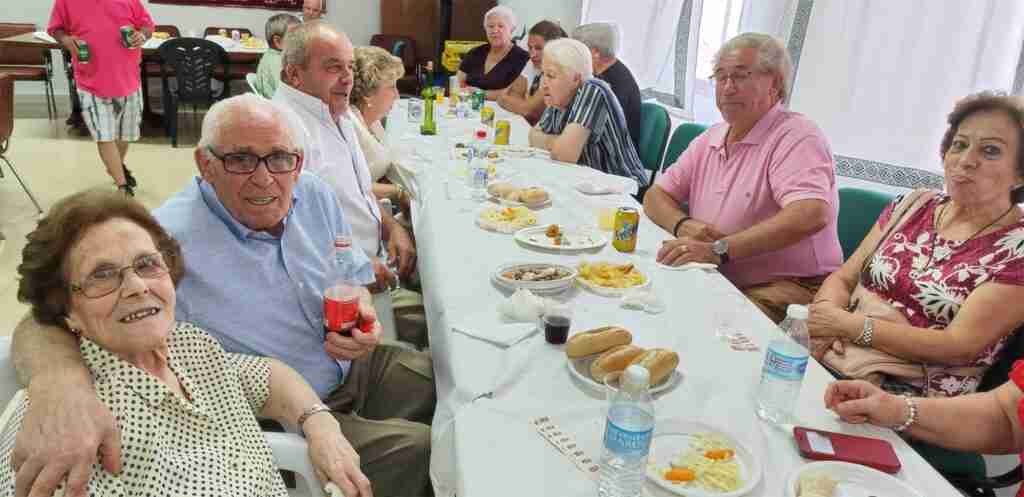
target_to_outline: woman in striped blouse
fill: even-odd
[[[606,83],[593,77],[591,52],[580,42],[566,37],[546,43],[543,54],[543,79],[541,86],[547,108],[536,125],[530,132],[530,145],[550,150],[552,159],[585,165],[603,172],[635,179],[641,189],[648,185],[647,175],[630,137],[624,113],[615,95]]]

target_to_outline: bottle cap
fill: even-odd
[[[639,365],[634,365],[627,367],[623,373],[621,387],[630,391],[636,391],[648,388],[650,377],[650,373],[648,369]]]
[[[807,320],[809,315],[809,311],[807,307],[803,305],[794,304],[790,304],[787,308],[787,316],[794,319]]]
[[[478,129],[475,133],[476,138],[479,139],[486,139],[487,135],[487,134],[486,130],[480,129]]]

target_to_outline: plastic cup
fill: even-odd
[[[605,206],[597,208],[597,224],[599,229],[605,231],[614,231],[615,217],[617,211],[617,207],[610,207]]]
[[[545,312],[541,319],[544,328],[546,341],[550,344],[559,345],[566,343],[571,326],[572,314],[572,309],[569,305],[563,304],[553,306]]]

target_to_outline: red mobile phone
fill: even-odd
[[[798,445],[801,456],[810,459],[843,461],[868,466],[890,474],[898,473],[901,468],[901,464],[891,444],[885,440],[818,430],[801,427],[794,427],[793,432]]]

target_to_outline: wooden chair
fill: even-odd
[[[57,110],[56,101],[52,81],[53,67],[50,49],[43,49],[27,47],[0,47],[0,72],[6,73],[16,81],[43,81],[46,98],[48,115],[50,119],[56,118]],[[36,25],[27,23],[0,23],[0,39],[36,31]]]
[[[15,78],[5,73],[0,72],[0,158],[14,175],[27,195],[35,206],[39,214],[43,213],[39,203],[22,179],[6,155],[13,132],[14,122],[13,106],[14,98],[14,86]],[[0,178],[4,177],[2,168],[0,170]]]

